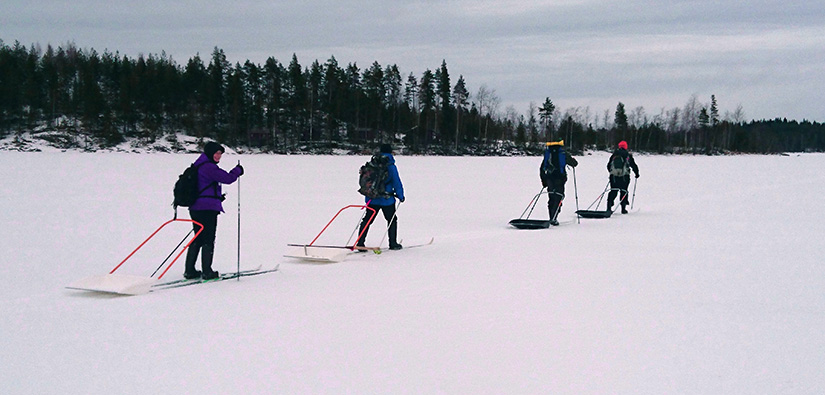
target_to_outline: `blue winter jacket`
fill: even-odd
[[[388,173],[388,178],[385,189],[388,194],[396,196],[403,202],[405,199],[403,186],[397,169],[393,155],[389,153],[381,153],[389,159]],[[387,198],[373,198],[365,197],[365,202],[368,202],[370,205],[385,206],[395,205],[395,197],[392,196]]]
[[[201,153],[200,157],[193,163],[200,166],[198,169],[198,190],[202,191],[199,198],[195,202],[189,209],[192,210],[206,210],[223,212],[222,201],[222,193],[221,184],[231,184],[237,180],[241,172],[240,168],[236,167],[228,172],[218,167],[218,164],[213,161],[205,154]]]

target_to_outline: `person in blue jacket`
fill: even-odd
[[[186,256],[184,277],[190,279],[202,277],[204,279],[214,279],[220,275],[217,271],[212,270],[212,265],[217,224],[217,217],[223,211],[222,202],[225,198],[221,188],[221,184],[232,184],[245,172],[240,163],[228,172],[218,166],[225,148],[216,142],[209,142],[205,144],[203,152],[194,163],[198,168],[198,188],[201,192],[194,204],[189,207],[190,218],[203,225],[203,231],[190,245]],[[195,266],[199,252],[202,254],[201,261],[202,271],[196,271]],[[196,233],[201,228],[194,223],[193,228]]]
[[[568,178],[566,168],[567,165],[574,167],[578,165],[578,161],[563,149],[564,141],[560,140],[561,141],[547,142],[540,170],[540,176],[543,186],[547,188],[548,196],[548,205],[550,224],[554,226],[560,225],[557,219],[561,209],[563,200],[565,196],[565,184]]]
[[[397,240],[397,222],[395,196],[401,203],[405,201],[404,189],[392,153],[392,147],[388,144],[382,144],[380,147],[380,154],[385,156],[389,159],[388,174],[385,186],[385,190],[389,196],[380,198],[365,198],[365,201],[370,208],[374,209],[377,217],[378,212],[381,211],[388,224],[388,233],[390,250],[399,250],[404,247]],[[359,232],[361,236],[357,242],[356,247],[364,247],[366,236],[372,223],[370,220],[372,211],[368,211],[364,217],[360,225]]]

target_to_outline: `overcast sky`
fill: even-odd
[[[669,1],[543,0],[382,0],[267,0],[175,0],[107,1],[5,0],[0,5],[0,37],[8,46],[14,43],[62,46],[71,41],[81,48],[115,52],[132,57],[165,52],[181,65],[198,53],[207,63],[214,47],[222,48],[230,62],[252,61],[262,65],[269,56],[288,64],[294,52],[303,66],[335,56],[341,66],[355,62],[362,70],[376,61],[383,66],[396,64],[404,76],[438,68],[446,60],[453,85],[462,74],[472,94],[482,85],[495,90],[502,102],[500,111],[511,105],[524,114],[530,101],[539,104],[548,96],[561,111],[575,107],[590,108],[591,114],[600,115],[622,102],[628,110],[642,106],[650,117],[665,109],[684,106],[693,94],[704,104],[715,94],[722,114],[743,107],[746,120],[781,117],[825,122],[825,2],[762,0]]]

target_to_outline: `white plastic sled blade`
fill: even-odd
[[[88,277],[74,282],[66,287],[69,289],[127,295],[138,295],[148,293],[151,289],[152,285],[156,283],[156,279],[150,277],[119,274],[107,274]]]
[[[288,246],[288,252],[283,256],[310,262],[323,263],[332,263],[342,261],[351,251],[351,250],[344,248],[315,247],[311,246]]]

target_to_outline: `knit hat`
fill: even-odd
[[[392,153],[392,148],[390,144],[386,144],[386,143],[380,145],[380,153]]]
[[[206,143],[204,147],[204,152],[210,161],[213,160],[214,154],[219,151],[223,153],[225,151],[224,147],[219,144],[215,142],[209,141],[211,142]]]
[[[554,146],[563,146],[564,144],[564,140],[558,140],[560,141],[552,142],[547,142],[546,145],[547,147]]]
[[[626,141],[620,141],[618,144],[618,148],[627,150],[628,149],[628,145]]]

